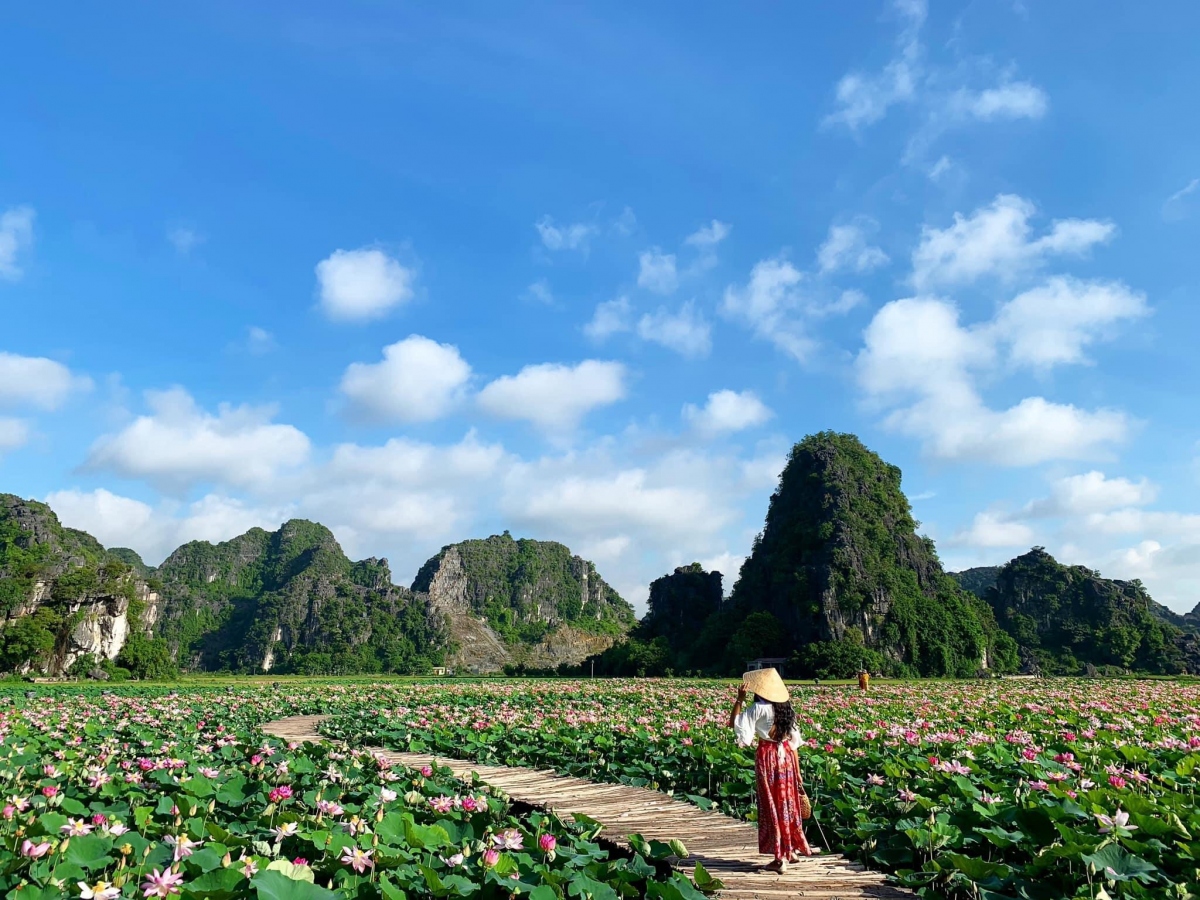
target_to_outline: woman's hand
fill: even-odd
[[[737,699],[739,703],[744,703],[747,697],[748,692],[745,684],[740,685],[738,690]]]

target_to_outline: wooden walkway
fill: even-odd
[[[638,834],[649,840],[681,840],[691,855],[676,866],[689,874],[698,861],[725,885],[716,897],[726,900],[779,900],[786,897],[826,898],[832,900],[873,897],[882,900],[911,900],[913,894],[886,883],[884,876],[840,856],[823,854],[802,860],[782,876],[761,870],[768,859],[757,852],[757,826],[677,800],[660,792],[618,784],[603,784],[534,769],[490,766],[430,755],[385,750],[380,752],[395,763],[415,768],[428,764],[448,767],[457,777],[468,778],[474,771],[480,779],[516,800],[548,810],[565,819],[579,812],[605,825],[604,838],[628,848],[627,835]],[[324,716],[294,716],[263,725],[263,732],[284,740],[319,742],[325,739],[315,729]]]

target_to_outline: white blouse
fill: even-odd
[[[771,731],[774,721],[774,709],[770,703],[755,702],[736,716],[734,722],[735,739],[739,746],[751,746],[756,738],[771,741]],[[793,748],[797,748],[801,740],[800,733],[794,726],[785,740]]]

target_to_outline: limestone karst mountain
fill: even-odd
[[[154,570],[129,549],[106,550],[88,534],[63,527],[48,505],[0,494],[0,606],[6,617],[0,636],[0,669],[19,672],[120,674],[124,668],[141,677],[187,671],[338,673],[416,673],[446,662],[470,671],[493,672],[513,663],[541,667],[576,662],[607,647],[634,623],[633,610],[598,575],[593,565],[557,543],[512,539],[508,534],[447,546],[421,568],[413,589],[395,586],[387,560],[349,561],[327,527],[296,519],[271,532],[258,528],[218,545],[199,540],[181,546]]]

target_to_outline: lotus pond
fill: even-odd
[[[1200,686],[1166,681],[1050,681],[1041,682],[915,683],[876,687],[866,696],[851,688],[799,688],[794,695],[804,739],[800,761],[817,812],[807,827],[810,840],[879,868],[926,897],[1030,898],[1200,897],[1200,812],[1196,808],[1196,779],[1200,756]],[[661,681],[509,682],[379,686],[351,699],[324,726],[325,732],[358,747],[370,744],[472,758],[491,763],[547,766],[571,775],[655,787],[735,815],[753,819],[753,757],[722,727],[735,691],[729,684]]]
[[[372,697],[394,703],[411,689],[291,682],[276,688],[252,684],[205,689],[144,688],[11,691],[0,696],[0,895],[21,900],[201,897],[216,900],[323,900],[333,898],[477,897],[483,900],[527,894],[533,900],[635,897],[693,900],[703,897],[689,880],[660,862],[671,849],[642,843],[646,854],[621,854],[597,841],[597,828],[514,807],[484,786],[453,780],[445,770],[412,771],[392,766],[371,752],[337,745],[286,745],[259,732],[260,723],[291,714],[368,708]]]

